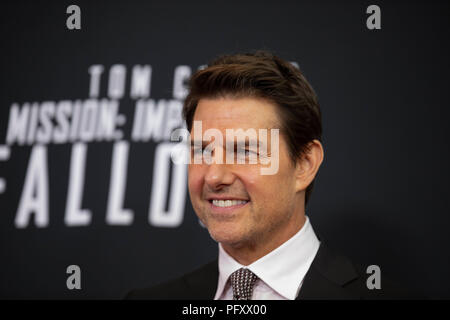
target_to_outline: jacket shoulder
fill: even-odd
[[[427,299],[419,293],[406,286],[402,283],[391,277],[384,274],[382,269],[380,272],[378,280],[378,287],[374,287],[369,285],[373,282],[374,273],[367,272],[367,266],[357,263],[353,263],[354,268],[356,269],[359,276],[356,280],[347,284],[348,290],[359,294],[361,300],[408,300]]]
[[[217,260],[215,260],[177,278],[168,281],[151,287],[131,290],[125,297],[126,300],[177,300],[192,299],[196,300],[211,299],[213,298],[217,287],[218,271],[218,265]]]
[[[298,298],[303,299],[367,299],[371,300],[376,299],[388,300],[399,299],[423,299],[423,297],[415,292],[388,277],[386,277],[382,270],[378,275],[378,280],[379,287],[371,288],[372,273],[367,273],[367,266],[350,259],[333,248],[329,247],[327,243],[322,242],[315,258],[305,277],[304,282]]]

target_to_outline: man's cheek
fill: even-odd
[[[258,188],[264,183],[265,183],[258,171],[249,171],[244,175],[239,176],[240,181],[243,183],[247,193],[248,193],[251,197],[252,193],[257,193]]]
[[[192,174],[188,176],[188,186],[191,196],[199,196],[202,194],[200,194],[202,190],[202,181],[198,175]]]

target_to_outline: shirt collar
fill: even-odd
[[[306,221],[300,230],[292,237],[276,249],[246,267],[250,270],[275,291],[287,299],[294,300],[297,296],[299,288],[318,250],[320,243],[309,221],[309,219],[306,215]],[[245,266],[240,264],[225,251],[219,242],[219,256],[218,260],[219,274],[218,285],[215,297],[217,300],[222,294],[229,277],[235,271]]]

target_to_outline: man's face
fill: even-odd
[[[212,163],[190,164],[188,171],[189,176],[188,180],[191,202],[199,218],[208,229],[212,238],[224,245],[235,247],[253,245],[279,237],[288,232],[287,230],[297,227],[299,213],[303,204],[299,199],[296,183],[295,166],[289,157],[286,143],[282,134],[279,135],[279,164],[278,173],[271,175],[261,175],[261,167],[267,167],[271,164],[249,164],[247,159],[246,164],[227,164],[224,159],[222,164]],[[204,131],[213,128],[220,130],[225,139],[227,129],[245,129],[268,129],[268,151],[272,149],[269,129],[280,128],[275,105],[263,99],[251,98],[218,98],[216,99],[200,99],[193,120],[202,122],[202,137]],[[231,202],[221,202],[218,200],[240,200],[229,206]],[[196,136],[192,128],[191,137]],[[212,141],[203,141],[207,145]],[[224,148],[224,158],[226,153]]]

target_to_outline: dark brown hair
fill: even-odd
[[[221,56],[209,63],[207,67],[194,73],[189,82],[190,91],[184,102],[183,115],[189,131],[191,131],[195,110],[200,99],[205,98],[231,97],[235,98],[244,97],[254,97],[267,99],[277,105],[278,115],[281,122],[280,133],[286,137],[290,158],[294,162],[308,151],[309,143],[315,139],[321,141],[322,135],[321,113],[317,97],[314,91],[299,69],[288,62],[266,51],[258,51],[254,53],[227,55]],[[306,188],[305,205],[308,201],[313,188],[314,181]]]

